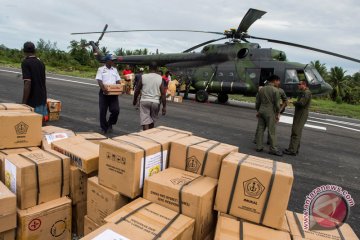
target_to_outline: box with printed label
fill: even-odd
[[[0,111],[6,110],[7,111],[25,112],[34,112],[34,109],[31,107],[25,104],[9,103],[0,103]]]
[[[248,240],[291,240],[290,233],[286,232],[269,228],[252,223],[245,221],[241,219],[237,219],[231,216],[221,213],[220,213],[218,217],[216,228],[215,236],[214,240],[219,240],[228,239],[239,240],[243,239]]]
[[[40,150],[36,150],[31,152],[25,152],[18,154],[12,154],[5,157],[5,184],[11,191],[17,195],[17,205],[19,209],[24,209],[65,196],[69,194],[69,171],[70,161],[68,157],[51,150],[47,151]]]
[[[84,235],[87,235],[99,228],[102,225],[99,225],[92,220],[86,215],[84,218]]]
[[[56,121],[60,119],[60,112],[50,112],[48,115],[48,121]]]
[[[162,145],[152,140],[140,136],[130,135],[126,135],[112,139],[105,140],[100,143],[99,178],[99,183],[120,193],[131,198],[134,198],[141,195],[143,186],[144,179],[161,171],[166,168],[167,149],[162,148]]]
[[[49,150],[51,149],[51,143],[60,140],[65,139],[72,136],[75,136],[75,133],[72,131],[68,129],[58,127],[54,126],[46,126],[42,127],[42,133],[43,137],[42,138],[42,149]]]
[[[142,198],[139,198],[126,205],[106,218],[105,220],[109,223],[114,224],[117,233],[126,239],[137,239],[148,240],[152,239],[181,240],[190,240],[192,236],[194,228],[194,220],[190,218],[152,202],[149,201]],[[99,229],[92,233],[95,236],[103,231]],[[106,224],[100,229],[106,229]],[[103,237],[102,239],[112,239]]]
[[[4,184],[0,182],[0,233],[3,232],[16,228],[16,198],[15,194],[10,191]]]
[[[27,148],[20,148],[8,149],[4,149],[0,150],[0,181],[4,183],[5,183],[5,157],[8,155],[13,154],[17,154],[25,152],[29,152],[34,150],[38,150],[41,148],[35,147],[31,147]]]
[[[87,212],[87,203],[85,200],[84,202],[80,202],[75,205],[72,205],[72,233],[76,234],[78,236],[84,236],[84,218]]]
[[[145,199],[161,205],[172,210],[177,211],[191,218],[195,219],[195,225],[193,238],[194,240],[203,239],[215,228],[216,220],[216,215],[213,209],[217,184],[217,180],[212,178],[203,176],[182,170],[173,168],[169,168],[145,180],[144,192],[143,195]]]
[[[52,240],[72,240],[71,227],[71,201],[68,197],[64,197],[24,210],[18,210],[18,221],[19,225],[17,229],[17,240],[41,239]]]
[[[97,175],[97,171],[90,174],[87,174],[81,171],[78,167],[70,165],[70,193],[69,195],[72,200],[72,204],[74,205],[81,202],[87,201],[87,184],[88,178],[92,177]]]
[[[100,143],[100,141],[108,139],[107,138],[107,137],[101,134],[94,132],[79,132],[75,134],[78,136],[80,136],[91,142],[99,145]]]
[[[33,147],[41,145],[41,134],[42,116],[36,113],[30,112],[20,112],[4,111],[0,111],[0,123],[1,121],[0,130],[0,149],[10,148]]]
[[[172,141],[170,157],[170,167],[172,167],[184,170],[217,179],[219,178],[220,170],[222,161],[229,153],[234,152],[238,152],[238,147],[214,141],[199,137],[193,136],[187,137]]]
[[[98,177],[93,177],[88,179],[87,194],[87,216],[98,224],[101,225],[105,224],[105,217],[106,217],[128,203],[130,199],[113,190],[99,184]]]
[[[93,143],[84,139],[83,137],[79,136],[74,136],[66,139],[60,140],[52,143],[52,149],[53,149],[65,155],[70,157],[72,164],[76,165],[79,169],[88,174],[89,174],[98,170],[99,150],[99,145]]]
[[[105,88],[108,92],[107,96],[108,95],[118,95],[122,94],[123,90],[123,85],[121,84],[114,84],[112,85],[104,85]]]
[[[280,162],[276,162],[271,160],[239,153],[231,153],[223,160],[215,204],[215,210],[235,216],[253,222],[257,223],[277,229],[282,227],[290,195],[293,182],[293,170],[290,164]]]
[[[359,239],[354,232],[350,225],[345,223],[339,227],[334,229],[312,230],[304,230],[304,214],[297,213],[290,211],[286,211],[286,216],[290,229],[290,233],[294,240],[306,239],[309,240],[317,240],[344,239],[359,240]],[[309,227],[311,224],[311,222],[320,222],[323,220],[319,217],[315,220],[312,216],[309,220]]]
[[[49,98],[47,100],[47,105],[49,113],[56,112],[61,112],[62,108],[62,106],[61,101]]]
[[[15,238],[16,234],[15,236],[16,229],[14,229],[4,232],[0,232],[0,240],[15,240]]]

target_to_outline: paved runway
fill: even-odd
[[[303,133],[300,155],[293,157],[289,156],[279,157],[270,155],[265,152],[259,153],[255,152],[255,146],[252,142],[257,122],[255,115],[255,110],[251,109],[251,104],[242,104],[236,103],[237,106],[226,106],[208,103],[202,104],[189,100],[181,104],[169,103],[166,117],[161,117],[157,125],[164,125],[191,131],[196,135],[239,146],[241,152],[268,158],[293,164],[295,179],[289,206],[289,209],[302,212],[305,196],[318,186],[329,184],[339,185],[350,193],[356,203],[360,201],[360,161],[359,157],[360,127],[360,121],[351,119],[319,114],[312,114]],[[63,110],[60,121],[55,121],[53,125],[69,128],[75,131],[99,131],[98,116],[98,93],[99,89],[95,80],[77,78],[48,74],[47,84],[48,96],[63,101]],[[21,102],[23,82],[17,69],[0,68],[0,102]],[[139,113],[133,108],[131,96],[120,96],[120,115],[118,124],[114,129],[113,135],[120,135],[140,130],[139,121]],[[288,144],[291,130],[292,112],[290,109],[282,118],[278,126],[278,142],[280,147],[286,148]],[[351,214],[348,222],[360,237],[360,206],[356,204],[351,209]]]

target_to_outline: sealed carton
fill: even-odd
[[[113,224],[115,232],[121,235],[127,239],[140,239],[145,240],[156,239],[156,235],[161,239],[174,240],[172,239],[181,240],[188,240],[192,237],[194,226],[194,220],[190,218],[152,202],[149,201],[142,198],[138,198],[120,209],[106,218],[106,221]],[[91,234],[98,234],[104,231],[99,229]],[[103,225],[102,229],[106,229],[107,225]],[[101,238],[105,240],[110,238]]]
[[[303,214],[297,213],[290,211],[286,211],[286,215],[287,219],[290,229],[290,233],[294,240],[306,239],[309,240],[324,240],[337,239],[341,240],[344,239],[359,240],[359,239],[354,232],[351,227],[347,224],[342,224],[339,228],[331,230],[328,229],[324,230],[304,230],[303,225],[304,227],[304,219]]]
[[[187,137],[172,141],[171,151],[170,156],[170,167],[172,167],[184,170],[217,179],[219,178],[220,170],[222,161],[229,153],[234,152],[238,152],[238,147],[214,141],[199,137],[193,136]]]
[[[33,147],[41,145],[41,134],[42,116],[36,113],[30,112],[20,112],[4,111],[0,111],[0,149],[10,148]]]
[[[48,115],[48,121],[56,121],[60,119],[60,112],[50,112]]]
[[[121,84],[114,84],[112,85],[104,85],[104,86],[108,92],[107,96],[108,95],[118,95],[122,94],[123,90],[123,85]]]
[[[4,232],[0,232],[0,240],[15,240],[15,234],[16,230],[14,229]]]
[[[72,240],[71,231],[71,200],[66,197],[64,197],[24,210],[18,210],[18,217],[17,240],[39,239],[54,240]]]
[[[216,224],[215,240],[271,240],[291,240],[290,233],[281,231],[269,228],[252,223],[245,221],[241,219],[237,219],[228,215],[221,213],[218,217],[217,226]]]
[[[75,136],[75,133],[72,131],[68,129],[58,127],[54,126],[46,126],[42,127],[42,136],[43,134],[42,141],[42,149],[49,150],[51,149],[51,143],[56,141],[68,138],[72,136]]]
[[[81,170],[86,173],[89,174],[98,170],[99,150],[99,145],[93,143],[84,139],[83,137],[78,136],[74,136],[66,139],[60,140],[52,143],[52,148],[57,151],[65,155],[70,157],[72,163],[77,166]]]
[[[131,135],[127,135],[116,138],[105,140],[100,143],[99,179],[99,183],[120,193],[133,199],[142,193],[143,183],[144,179],[161,171],[166,168],[167,150],[162,148],[162,145],[152,140],[140,136]]]
[[[5,157],[8,155],[13,154],[17,154],[25,152],[29,152],[34,150],[38,150],[41,148],[35,147],[30,147],[28,148],[20,148],[8,149],[4,149],[0,150],[0,182],[1,180],[4,184],[5,182]]]
[[[61,112],[62,108],[62,106],[61,101],[49,98],[47,100],[47,105],[49,113],[57,112]]]
[[[183,97],[181,96],[174,96],[173,98],[173,102],[180,103],[184,102],[183,101]]]
[[[25,112],[34,112],[34,109],[31,107],[25,104],[9,103],[0,103],[0,111],[4,110],[8,111]]]
[[[100,225],[105,224],[105,217],[106,217],[128,203],[130,199],[113,190],[99,184],[98,177],[93,177],[88,179],[87,194],[87,216],[95,222]]]
[[[87,200],[87,184],[88,178],[92,177],[97,175],[97,171],[90,174],[87,174],[81,171],[78,167],[70,165],[70,193],[69,195],[72,200],[72,204],[74,205],[81,202],[86,202]]]
[[[9,155],[5,159],[5,184],[11,191],[17,195],[17,205],[19,209],[24,209],[62,197],[69,194],[69,172],[70,162],[69,158],[54,151],[35,150],[35,151]]]
[[[78,136],[80,136],[91,142],[99,145],[100,143],[100,141],[108,139],[107,138],[107,137],[101,134],[94,132],[79,132],[75,134]]]
[[[0,182],[0,233],[3,232],[8,231],[14,228],[16,228],[16,197],[4,184]]]
[[[240,153],[230,153],[223,161],[220,174],[219,183],[215,205],[215,210],[235,216],[255,223],[259,223],[276,229],[280,229],[283,223],[290,195],[293,182],[293,173],[291,165],[285,163],[272,161],[272,160],[247,155]]]
[[[84,235],[87,235],[99,228],[102,225],[99,225],[92,220],[86,215],[84,218]]]
[[[76,234],[78,236],[84,236],[84,218],[86,214],[87,210],[87,203],[86,201],[84,202],[80,202],[75,205],[72,205],[72,233]]]
[[[209,177],[205,177],[200,175],[173,168],[169,168],[145,180],[144,192],[143,195],[145,199],[161,205],[172,210],[177,211],[196,220],[195,221],[194,234],[192,240],[203,239],[215,229],[216,219],[216,215],[213,209],[217,184],[217,180]]]

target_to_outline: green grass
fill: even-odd
[[[338,116],[343,116],[353,118],[360,119],[360,106],[358,105],[353,105],[345,103],[341,103],[339,104],[335,102],[334,101],[314,98],[313,97],[310,109],[313,113],[314,112],[333,115]],[[229,98],[235,100],[246,102],[255,103],[255,97],[249,97],[241,95],[230,95]],[[289,107],[292,108],[291,104]]]

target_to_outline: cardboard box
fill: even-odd
[[[25,209],[43,203],[50,201],[69,194],[69,174],[70,158],[51,150],[47,152],[42,150],[36,150],[31,152],[26,152],[19,154],[12,154],[5,157],[5,184],[11,191],[17,195],[17,206],[21,209]]]
[[[17,229],[17,240],[39,239],[54,240],[72,240],[71,227],[71,201],[68,197],[64,197],[24,210],[18,210],[18,221],[19,225]]]
[[[161,153],[161,145],[153,141],[139,136],[126,135],[117,138],[105,140],[100,143],[99,178],[99,183],[120,193],[131,198],[134,198],[142,194],[143,179],[156,173],[166,168],[167,150],[163,149]],[[145,161],[145,168],[143,166]]]
[[[49,98],[47,100],[47,105],[49,113],[60,112],[62,111],[62,106],[61,101]]]
[[[107,137],[101,134],[94,132],[79,132],[75,134],[78,136],[80,136],[91,142],[99,145],[100,143],[100,141],[108,139]]]
[[[341,225],[338,229],[328,230],[329,229],[323,230],[304,230],[303,214],[297,213],[290,211],[286,211],[286,215],[287,219],[290,229],[290,233],[294,239],[298,240],[302,239],[313,240],[317,240],[344,239],[359,240],[359,239],[354,232],[350,226],[346,223]],[[342,239],[340,233],[341,233],[343,237]]]
[[[5,157],[8,155],[13,154],[17,154],[25,152],[27,152],[35,150],[39,150],[41,148],[35,147],[30,147],[28,148],[22,148],[8,149],[4,149],[0,150],[0,182],[1,180],[4,184],[5,182]]]
[[[113,85],[104,85],[104,86],[108,92],[107,96],[108,95],[118,95],[122,94],[123,90],[123,85],[121,84],[115,84]]]
[[[38,114],[31,112],[20,112],[4,111],[0,111],[0,123],[1,121],[0,130],[0,149],[11,148],[32,147],[41,145],[41,134],[42,116]]]
[[[60,119],[60,112],[50,112],[48,115],[48,121],[56,121]]]
[[[223,161],[220,174],[219,183],[215,205],[216,210],[222,212],[253,222],[258,223],[277,229],[281,228],[284,220],[286,208],[287,208],[293,182],[293,174],[292,165],[285,163],[277,162],[267,159],[247,155],[240,153],[230,153]]]
[[[173,96],[169,95],[170,96],[167,96],[166,100],[169,101],[173,102],[171,101],[173,101]]]
[[[52,148],[57,151],[65,155],[70,157],[72,163],[78,167],[84,172],[88,174],[94,172],[98,170],[99,150],[99,145],[98,145],[86,140],[83,137],[77,136],[72,137],[54,142],[52,142]]]
[[[219,178],[220,170],[222,161],[229,153],[234,152],[238,152],[238,147],[213,141],[207,139],[194,136],[190,136],[188,137],[176,140],[171,143],[172,144],[170,156],[170,167],[172,167],[188,171],[217,179]]]
[[[237,219],[225,214],[219,214],[217,223],[215,236],[214,240],[242,240],[240,239],[249,240],[291,240],[290,234],[286,232],[281,231],[269,228],[252,223],[243,220]],[[240,238],[241,235],[244,238]]]
[[[0,182],[0,233],[3,232],[16,228],[16,197],[4,184]]]
[[[165,239],[170,240],[174,239],[179,240],[190,240],[193,233],[194,225],[194,220],[181,214],[176,213],[176,212],[149,201],[142,198],[138,198],[120,209],[106,218],[107,222],[117,225],[112,229],[124,237],[131,239],[141,239],[143,240],[152,239],[163,230],[163,232],[160,239]],[[95,236],[103,231],[99,229],[97,231],[93,232]],[[106,229],[108,225],[104,225],[101,229]],[[101,238],[105,240],[109,238]],[[128,216],[124,218],[127,214]]]
[[[88,179],[87,196],[87,216],[95,222],[100,225],[102,225],[106,223],[104,219],[109,215],[119,209],[125,205],[129,202],[128,198],[113,190],[106,187],[100,185],[98,181],[98,177],[93,177]]]
[[[49,150],[51,149],[51,143],[56,141],[68,138],[72,136],[75,136],[75,133],[71,130],[54,126],[46,126],[42,127],[42,136],[43,134],[42,141],[42,149]]]
[[[25,112],[34,112],[34,109],[31,107],[25,104],[9,103],[0,103],[0,111],[6,110],[7,111]]]
[[[174,96],[174,97],[173,101],[177,103],[182,103],[183,101],[183,97],[181,96]]]
[[[84,218],[87,212],[87,202],[85,201],[83,202],[77,203],[76,205],[72,205],[72,233],[76,234],[78,236],[84,236]]]
[[[172,210],[180,212],[179,196],[181,190],[182,202],[182,214],[195,219],[194,235],[192,239],[196,240],[205,238],[215,228],[216,220],[216,215],[213,209],[217,184],[217,180],[209,177],[205,177],[200,175],[173,168],[169,168],[145,180],[144,192],[143,195],[145,199],[161,205]]]
[[[102,225],[99,225],[92,220],[86,215],[84,218],[84,235],[87,235],[99,228]]]
[[[69,195],[72,200],[73,205],[77,204],[81,202],[86,202],[87,200],[87,184],[88,178],[92,177],[97,175],[97,171],[90,174],[87,174],[81,171],[78,167],[74,166],[70,166],[70,193]]]
[[[4,232],[0,232],[0,240],[15,240],[15,233],[16,229],[14,229]]]

